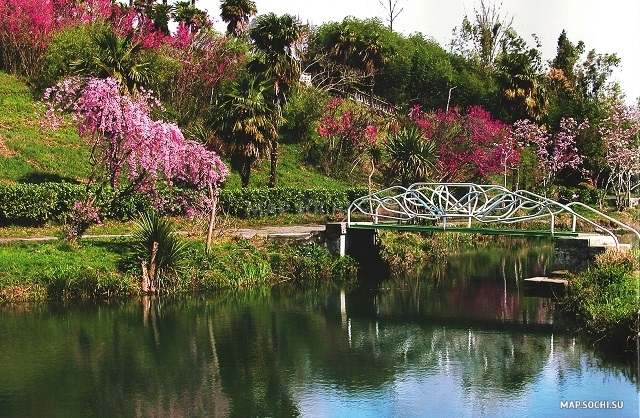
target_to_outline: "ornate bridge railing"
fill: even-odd
[[[525,190],[510,191],[504,187],[496,185],[479,185],[471,183],[417,183],[408,187],[394,186],[354,200],[349,208],[347,216],[347,227],[371,226],[382,227],[402,229],[411,229],[408,225],[413,224],[424,225],[413,229],[434,230],[454,230],[462,232],[471,232],[500,234],[500,231],[488,229],[493,225],[510,225],[510,229],[502,227],[505,235],[517,228],[516,224],[528,221],[541,221],[548,226],[548,230],[538,231],[538,235],[558,236],[563,235],[577,235],[581,232],[595,232],[610,236],[618,247],[619,239],[613,229],[606,228],[596,222],[599,218],[617,226],[616,230],[623,230],[636,236],[640,241],[640,233],[627,225],[607,215],[579,202],[564,204]],[[571,230],[555,228],[559,215],[568,216],[571,220]],[[368,219],[370,222],[356,222],[355,218]],[[578,231],[578,220],[583,230],[589,228],[591,231]],[[520,227],[521,232],[526,228]]]

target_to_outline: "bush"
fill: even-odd
[[[576,187],[564,187],[562,186],[558,188],[558,200],[562,203],[566,203],[574,201],[580,202],[589,205],[594,205],[598,204],[604,193],[604,191],[585,183],[581,183]]]
[[[149,278],[157,290],[168,287],[181,287],[179,283],[174,283],[179,278],[178,273],[185,261],[186,254],[186,243],[177,235],[175,226],[171,220],[162,217],[153,211],[142,214],[137,228],[133,235],[132,242],[131,255],[138,263],[144,263],[149,269]],[[152,264],[155,270],[152,275]],[[153,255],[155,245],[155,258]]]
[[[345,213],[351,201],[368,193],[365,188],[336,189],[315,188],[311,189],[285,188],[245,188],[241,189],[221,189],[219,199],[219,206],[225,213],[244,218],[256,218],[286,214],[305,214],[330,215]],[[21,184],[0,184],[0,224],[16,224],[39,225],[49,221],[63,222],[70,213],[76,202],[83,201],[86,194],[86,185],[63,183]],[[94,205],[103,209],[99,216],[105,219],[113,219],[125,221],[134,219],[141,213],[151,209],[151,201],[148,196],[140,194],[127,194],[114,200],[115,190],[107,187],[102,190],[99,198]],[[182,204],[173,189],[160,190],[163,199],[167,202],[164,214],[178,214],[184,212]]]
[[[43,90],[53,85],[65,77],[72,75],[73,71],[71,67],[71,63],[79,59],[85,61],[90,60],[97,50],[91,39],[92,34],[99,30],[100,25],[75,25],[54,34],[51,39],[43,58],[43,70],[35,76],[34,84]]]
[[[347,284],[353,281],[357,275],[357,263],[349,256],[337,258],[332,257],[324,247],[314,243],[308,243],[301,246],[297,246],[292,249],[280,246],[272,248],[271,264],[273,271],[277,271],[286,279],[292,279],[297,284],[316,286],[329,283],[336,284]]]
[[[584,331],[590,338],[605,344],[629,344],[636,336],[638,331],[637,326],[638,303],[637,296],[638,265],[638,251],[619,252],[612,249],[596,257],[593,267],[582,273],[570,276],[569,293],[565,309],[576,317],[578,328]]]
[[[268,216],[277,216],[283,214],[303,214],[332,215],[338,213],[345,213],[351,201],[368,193],[365,188],[355,188],[343,190],[335,189],[308,189],[286,188],[245,188],[241,189],[222,189],[220,194],[219,203],[225,212],[243,218],[258,218]]]

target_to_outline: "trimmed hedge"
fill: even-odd
[[[366,188],[333,189],[260,188],[248,188],[244,189],[220,189],[219,207],[231,215],[244,218],[255,218],[285,214],[334,214],[346,211],[351,201],[368,193]],[[0,184],[0,224],[6,225],[10,224],[37,225],[52,221],[60,222],[64,220],[75,202],[83,199],[87,186],[80,184],[50,182],[37,184]],[[136,218],[140,212],[150,209],[151,201],[146,195],[134,194],[118,200],[104,210],[103,216],[110,219],[125,220]],[[168,190],[162,193],[167,200],[173,202],[171,213],[180,213],[182,209]],[[109,201],[115,191],[107,188],[101,195],[101,202]],[[99,200],[96,205],[102,206]]]
[[[219,202],[223,209],[233,216],[244,218],[255,218],[285,214],[303,214],[307,213],[323,215],[327,214],[346,213],[349,205],[355,198],[368,194],[367,188],[333,189],[316,188],[310,189],[284,188],[263,188],[255,189],[248,188],[244,189],[222,189],[220,194]]]

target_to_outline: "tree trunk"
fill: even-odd
[[[211,206],[212,204],[209,223],[207,235],[205,251],[208,255],[209,251],[210,253],[213,230],[214,226],[217,207],[218,193],[216,189],[215,194],[212,185],[209,185],[209,193],[211,201]]]
[[[148,293],[156,293],[157,291],[155,284],[156,280],[157,267],[155,262],[157,254],[158,248],[158,242],[153,242],[150,261],[149,263],[148,274],[149,284]]]
[[[278,160],[279,144],[278,140],[271,141],[271,145],[270,158],[271,158],[270,173],[269,188],[275,188],[277,183],[277,168]]]
[[[144,294],[148,294],[149,292],[150,283],[148,271],[147,266],[147,262],[143,260],[141,263],[142,276],[141,281],[141,292]]]
[[[243,188],[244,188],[248,187],[251,165],[251,157],[244,156],[241,165],[240,173],[241,177],[241,184]]]

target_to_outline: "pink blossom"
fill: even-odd
[[[150,93],[143,90],[134,97],[120,94],[118,81],[112,78],[104,79],[91,78],[84,82],[77,78],[63,81],[45,92],[45,100],[48,104],[47,117],[56,120],[61,111],[69,110],[73,112],[80,135],[86,137],[93,150],[92,159],[98,168],[104,168],[104,181],[116,188],[124,179],[135,191],[149,193],[157,197],[157,184],[164,183],[168,185],[178,184],[202,190],[209,185],[217,187],[228,177],[229,171],[217,154],[206,149],[202,144],[186,140],[176,124],[151,119],[150,112],[157,102]]]

